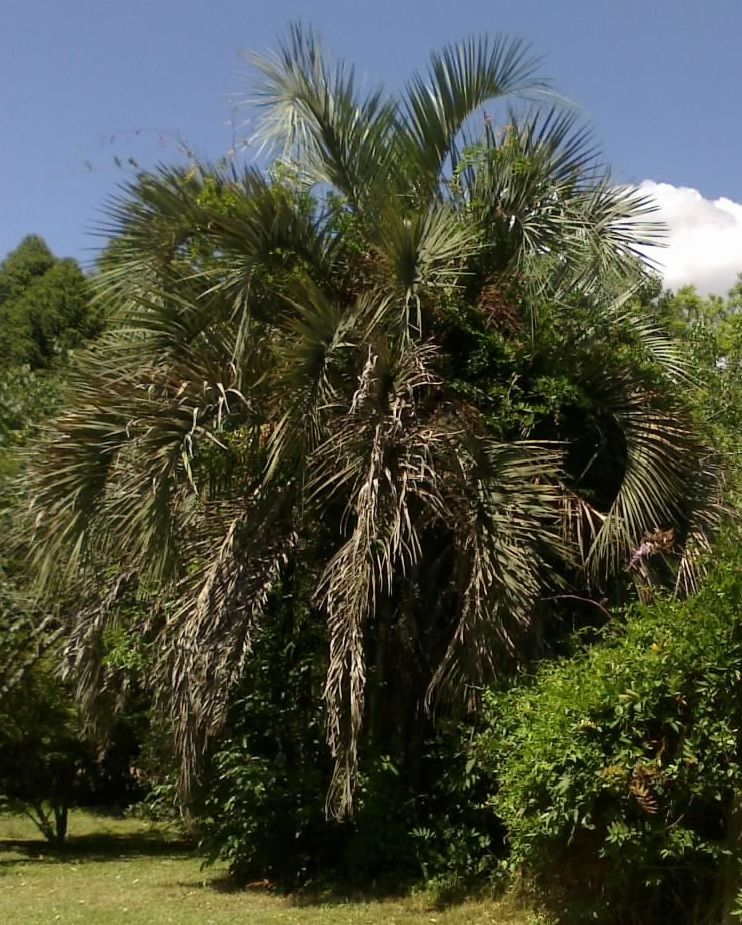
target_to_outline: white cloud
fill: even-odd
[[[657,264],[667,287],[677,290],[682,285],[693,284],[704,294],[712,293],[723,294],[735,283],[738,273],[742,272],[742,205],[724,197],[714,200],[706,199],[695,189],[646,180],[639,185],[641,192],[652,197],[659,207],[658,217],[668,225],[667,247],[650,249],[649,255]]]

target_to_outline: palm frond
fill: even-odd
[[[536,287],[534,298],[574,295],[576,290],[592,297],[617,285],[620,289],[636,277],[644,247],[661,239],[665,226],[650,219],[656,208],[650,200],[631,189],[616,186],[599,163],[590,134],[573,114],[551,111],[521,120],[512,112],[508,127],[499,139],[491,129],[486,134],[485,144],[478,147],[460,178],[466,208],[482,226],[484,240],[499,272],[513,271]],[[535,261],[547,272],[533,273]]]
[[[457,501],[451,500],[457,571],[461,585],[459,618],[449,645],[434,674],[427,693],[428,704],[442,692],[475,703],[480,690],[496,677],[497,669],[516,656],[518,642],[529,625],[551,570],[549,560],[555,562],[566,553],[559,536],[559,491],[557,485],[559,454],[549,447],[525,442],[505,445],[470,438],[461,445],[453,445],[458,471]]]
[[[27,490],[32,512],[41,512],[34,522],[32,552],[43,577],[66,571],[70,575],[86,567],[92,550],[111,546],[142,574],[163,577],[173,573],[177,553],[180,514],[196,496],[192,467],[196,448],[218,439],[217,434],[228,415],[242,422],[249,416],[234,366],[216,344],[205,344],[182,355],[177,365],[132,369],[119,362],[131,345],[117,341],[87,358],[78,371],[77,403],[50,425],[41,444],[31,452]]]
[[[327,408],[338,400],[338,388],[342,381],[344,356],[358,344],[357,312],[347,310],[330,300],[319,288],[304,279],[300,290],[290,299],[291,311],[285,323],[285,335],[277,352],[276,361],[281,372],[275,381],[276,392],[281,395],[283,412],[270,433],[267,444],[268,458],[265,478],[270,479],[280,470],[286,472],[285,463],[288,458],[298,459],[300,466],[326,438],[326,430],[323,423]]]
[[[653,404],[652,397],[628,378],[609,377],[593,385],[596,396],[621,429],[625,442],[626,461],[621,485],[589,553],[588,565],[596,576],[626,568],[630,558],[648,532],[675,527],[682,533],[687,528],[691,511],[689,503],[694,497],[699,508],[708,508],[711,500],[705,489],[699,492],[699,484],[703,483],[704,460],[708,452],[697,440],[689,421],[678,411],[664,409]]]
[[[153,173],[141,175],[134,181],[122,185],[118,196],[109,199],[104,208],[104,216],[96,231],[111,242],[103,255],[101,271],[94,280],[98,301],[115,317],[126,312],[130,303],[143,294],[162,290],[173,266],[194,268],[194,262],[188,250],[188,245],[208,227],[208,216],[200,200],[203,189],[203,174],[207,169],[158,167]]]
[[[322,227],[321,218],[313,208],[303,208],[298,194],[280,183],[272,182],[255,169],[249,169],[235,182],[230,183],[226,195],[228,207],[211,216],[211,228],[219,256],[216,264],[204,267],[205,277],[212,287],[232,303],[236,316],[248,310],[252,289],[262,276],[275,274],[285,267],[298,266],[320,275],[329,271],[335,243]]]
[[[171,717],[176,748],[180,759],[179,789],[185,799],[191,791],[206,747],[224,723],[231,690],[239,678],[246,658],[250,651],[256,625],[263,614],[271,591],[293,553],[296,541],[291,515],[293,499],[289,489],[278,504],[267,505],[260,497],[238,507],[227,520],[221,541],[217,544],[211,540],[203,551],[201,569],[185,581],[178,607],[170,618],[160,649],[161,670],[157,673],[164,682],[158,689],[158,701],[166,707]]]
[[[675,594],[684,596],[696,593],[711,561],[712,541],[718,534],[721,523],[730,519],[730,509],[724,498],[725,482],[723,468],[715,453],[709,452],[702,455],[699,461],[695,495],[689,499],[685,534],[679,562],[676,569]]]
[[[255,139],[264,145],[277,145],[285,156],[302,164],[304,170],[317,181],[328,183],[344,194],[353,205],[358,206],[367,201],[368,193],[385,173],[391,151],[387,140],[396,119],[396,106],[379,91],[374,92],[362,101],[357,98],[354,70],[341,63],[332,65],[324,55],[317,36],[297,25],[290,28],[289,39],[272,57],[251,54],[248,59],[263,77],[251,102],[264,112]]]
[[[595,300],[595,314],[615,329],[627,330],[645,353],[667,377],[670,381],[688,385],[694,384],[695,378],[689,358],[682,353],[681,346],[656,319],[653,315],[635,304],[635,298],[644,280],[641,276],[633,286],[629,285],[619,297],[605,301],[598,296]]]
[[[413,78],[407,87],[404,99],[405,134],[409,142],[411,170],[419,173],[416,183],[427,183],[428,191],[437,186],[446,160],[452,158],[454,167],[458,159],[457,138],[469,118],[490,100],[516,94],[546,90],[547,82],[536,77],[537,60],[526,43],[518,39],[473,37],[460,43],[448,46],[432,55],[428,71]]]
[[[414,328],[420,336],[423,329],[420,295],[461,286],[472,257],[482,248],[480,229],[474,223],[462,221],[453,209],[444,207],[419,213],[388,211],[380,224],[378,245],[382,254],[387,274],[389,292],[398,296],[399,302],[404,308],[404,318],[408,328]]]
[[[317,449],[313,482],[308,487],[314,498],[333,496],[345,485],[347,501],[344,519],[349,526],[349,536],[328,563],[318,587],[317,598],[327,616],[330,647],[325,696],[328,708],[328,741],[336,765],[327,800],[328,813],[339,818],[350,813],[358,760],[357,748],[363,721],[366,673],[364,642],[364,628],[375,612],[378,596],[390,593],[396,577],[405,573],[421,554],[416,519],[409,508],[414,497],[430,503],[433,474],[429,459],[431,433],[409,426],[414,414],[415,393],[436,383],[427,366],[429,351],[424,348],[406,347],[385,367],[384,359],[370,349],[347,413],[335,424],[326,444]]]
[[[114,716],[123,704],[128,682],[127,674],[105,658],[107,633],[119,626],[122,606],[134,599],[140,586],[139,577],[135,572],[123,572],[106,584],[101,583],[98,576],[77,586],[78,606],[62,623],[63,633],[61,676],[73,684],[83,720],[91,737],[98,742],[105,742]]]

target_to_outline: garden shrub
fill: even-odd
[[[55,677],[47,661],[41,661],[23,676],[22,681],[0,699],[0,811],[26,812],[49,842],[60,845],[66,840],[68,809],[77,802],[86,788],[95,762],[92,750],[83,738],[78,715],[69,694]]]
[[[487,729],[476,742],[481,764],[498,775],[498,787],[489,804],[507,827],[512,866],[542,890],[550,905],[568,922],[684,922],[714,901],[725,856],[734,846],[726,836],[733,794],[742,787],[740,728],[742,724],[742,579],[736,562],[726,562],[697,596],[684,602],[667,600],[629,610],[624,622],[607,630],[601,642],[571,659],[543,666],[533,680],[504,693],[487,695]]]
[[[266,726],[254,712],[246,715],[238,733],[224,740],[214,756],[205,782],[206,796],[200,820],[204,845],[212,859],[225,859],[238,882],[267,879],[282,887],[335,884],[388,891],[424,882],[446,893],[485,883],[499,869],[504,853],[503,827],[485,804],[492,789],[492,778],[473,763],[462,726],[451,728],[425,743],[419,792],[411,791],[403,773],[388,754],[367,759],[358,783],[354,817],[341,823],[325,817],[325,797],[331,770],[321,723],[309,719],[303,731],[299,723],[289,732],[274,716]],[[273,730],[261,742],[258,728]]]
[[[212,859],[227,860],[231,871],[240,881],[267,878],[287,885],[307,881],[331,848],[324,816],[324,802],[330,771],[324,740],[323,718],[317,704],[321,703],[325,667],[323,657],[324,637],[321,625],[313,624],[309,607],[274,601],[272,617],[257,634],[250,671],[246,672],[231,708],[226,734],[213,753],[202,782],[202,799],[193,806],[203,833],[203,845]]]
[[[341,823],[327,818],[325,801],[333,766],[325,741],[325,717],[321,701],[326,669],[326,629],[300,595],[292,606],[288,598],[274,601],[272,619],[266,622],[255,638],[251,665],[232,704],[226,734],[214,751],[202,780],[201,797],[191,807],[202,835],[202,844],[211,858],[225,860],[238,881],[267,879],[282,887],[341,883],[353,887],[392,889],[424,880],[446,888],[485,879],[503,855],[502,825],[484,805],[492,783],[470,756],[470,729],[453,720],[441,721],[422,743],[414,788],[399,756],[367,740],[363,742],[363,771],[359,777],[353,818]]]

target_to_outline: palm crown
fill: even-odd
[[[194,165],[140,176],[109,209],[113,236],[99,290],[117,319],[109,334],[79,365],[68,406],[35,454],[29,480],[37,561],[43,578],[83,580],[92,592],[71,623],[68,651],[84,690],[101,683],[100,641],[107,626],[121,618],[115,602],[131,583],[162,590],[166,605],[147,618],[157,637],[154,684],[171,711],[186,789],[209,739],[223,724],[231,687],[240,676],[257,626],[289,571],[301,570],[313,586],[313,605],[327,620],[328,655],[325,693],[329,745],[336,763],[328,806],[338,816],[350,811],[364,716],[369,634],[382,621],[414,634],[430,703],[442,693],[472,697],[518,649],[542,602],[561,581],[596,589],[623,573],[649,530],[671,527],[679,580],[693,582],[693,559],[713,518],[716,471],[674,396],[683,370],[667,337],[630,300],[644,280],[639,253],[658,233],[648,201],[610,182],[573,112],[552,104],[527,48],[517,41],[476,39],[444,49],[396,100],[380,92],[360,97],[352,71],[323,57],[316,37],[297,28],[276,56],[252,59],[260,75],[255,103],[263,110],[257,141],[278,155],[270,172]],[[530,97],[530,104],[508,109],[501,127],[480,110],[490,99]],[[113,562],[119,577],[98,591]]]

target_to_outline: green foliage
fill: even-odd
[[[612,182],[575,114],[535,102],[498,130],[488,121],[464,153],[464,128],[489,100],[541,87],[523,43],[482,38],[447,47],[397,97],[359,91],[351,68],[324,59],[316,36],[296,26],[276,56],[256,59],[261,140],[279,153],[267,172],[194,165],[141,174],[108,209],[113,242],[99,282],[120,323],[75,372],[74,397],[34,451],[26,485],[35,515],[25,534],[43,591],[78,596],[69,636],[81,701],[91,710],[108,702],[116,673],[141,672],[167,720],[179,763],[181,797],[198,792],[201,759],[211,759],[201,784],[210,843],[240,874],[305,879],[322,856],[369,880],[392,868],[452,879],[493,869],[500,846],[499,822],[481,810],[488,784],[457,739],[435,740],[431,714],[476,709],[484,685],[537,650],[565,610],[555,591],[565,586],[603,618],[603,601],[645,591],[653,576],[633,560],[656,532],[668,536],[680,593],[694,584],[697,557],[718,521],[719,468],[694,428],[683,365],[657,319],[631,301],[640,289],[652,290],[639,254],[657,233],[650,202]],[[153,610],[131,608],[120,591],[127,582],[153,589]],[[669,563],[654,583],[673,581]]]
[[[87,784],[86,773],[95,765],[91,748],[85,744],[78,715],[68,692],[54,676],[52,663],[47,659],[36,664],[0,701],[0,809],[28,812],[46,838],[58,844],[65,841],[68,809],[81,795]]]
[[[218,744],[204,778],[200,826],[204,829],[204,846],[213,859],[227,860],[233,873],[241,880],[265,877],[285,883],[305,882],[315,876],[329,857],[339,857],[332,843],[340,828],[326,823],[323,800],[331,773],[324,747],[323,720],[316,707],[324,676],[323,632],[304,606],[295,608],[287,601],[272,600],[272,619],[265,624],[255,641],[254,657],[230,709],[229,734]]]
[[[341,878],[366,885],[420,877],[447,889],[500,875],[507,838],[513,866],[546,887],[551,903],[568,921],[673,916],[709,894],[725,852],[732,795],[742,787],[737,727],[742,720],[739,578],[729,565],[697,598],[633,609],[591,649],[545,667],[514,691],[486,695],[488,729],[476,738],[460,719],[491,679],[561,633],[558,589],[604,617],[606,603],[646,589],[653,576],[628,563],[660,527],[674,539],[668,556],[686,577],[718,519],[719,473],[710,445],[732,453],[740,423],[740,287],[727,300],[703,299],[691,290],[663,298],[636,255],[653,234],[647,204],[602,176],[585,132],[569,113],[534,109],[461,151],[461,128],[489,98],[534,86],[521,44],[475,40],[443,51],[397,102],[373,94],[359,101],[350,69],[325,65],[314,37],[297,30],[277,58],[259,60],[264,139],[282,151],[266,173],[200,166],[141,174],[110,211],[114,238],[101,262],[102,290],[117,310],[119,325],[74,373],[73,398],[37,450],[29,482],[37,516],[30,546],[70,632],[65,651],[88,720],[107,711],[127,687],[156,694],[156,729],[147,729],[145,704],[127,721],[115,765],[137,761],[151,780],[150,812],[168,812],[187,794],[210,857],[224,859],[240,880],[267,878],[285,885]],[[8,805],[31,807],[47,836],[61,838],[69,802],[116,789],[86,743],[70,693],[52,670],[56,636],[21,639],[18,628],[39,616],[21,594],[22,569],[3,561],[0,607],[20,674],[0,712],[0,780]],[[16,470],[14,451],[55,407],[65,376],[60,360],[100,330],[86,280],[73,261],[57,261],[39,238],[30,238],[0,266],[0,476]],[[692,381],[662,323],[689,349],[702,384]]]
[[[721,860],[730,847],[725,840],[733,796],[742,786],[742,619],[739,607],[742,591],[738,556],[724,560],[702,592],[685,602],[661,601],[651,606],[631,608],[623,625],[610,627],[599,644],[567,660],[541,667],[531,683],[522,683],[509,692],[488,694],[488,730],[478,738],[479,761],[497,777],[499,787],[490,804],[507,828],[513,867],[536,879],[569,922],[592,919],[600,908],[600,922],[677,922],[711,894]]]
[[[27,812],[47,838],[59,844],[65,840],[68,809],[75,801],[96,799],[125,800],[135,794],[126,779],[137,733],[120,723],[109,756],[100,760],[87,738],[69,687],[58,677],[61,625],[56,601],[45,613],[27,592],[28,575],[24,549],[4,542],[0,548],[0,802],[4,807]],[[90,285],[74,261],[57,261],[41,239],[31,235],[0,266],[0,533],[7,538],[18,512],[19,496],[15,479],[24,464],[21,449],[59,407],[67,373],[65,362],[71,350],[99,332],[98,314],[91,306]]]
[[[663,293],[658,300],[658,307],[667,325],[678,337],[683,337],[690,331],[701,329],[712,331],[723,340],[726,326],[734,309],[734,289],[730,294],[730,298],[726,299],[718,295],[701,296],[693,286],[686,285],[674,293]]]
[[[102,328],[102,317],[99,309],[93,306],[91,285],[74,260],[60,260],[53,257],[43,240],[35,236],[29,236],[0,265],[0,367],[28,365],[33,368],[46,367],[64,358],[68,352],[98,334]]]
[[[726,300],[715,296],[701,298],[692,287],[685,287],[677,295],[660,300],[661,309],[674,319],[674,325],[691,353],[699,386],[692,394],[697,415],[709,430],[715,445],[725,451],[732,467],[738,467],[742,426],[742,314],[740,302],[740,282],[728,292]]]
[[[105,742],[92,740],[69,685],[59,677],[62,620],[39,612],[19,590],[18,582],[7,578],[0,567],[0,806],[30,815],[46,838],[59,844],[65,840],[67,812],[72,805],[101,805],[121,809],[143,796],[143,783],[137,768],[141,749],[148,736],[147,703],[140,697],[131,697],[126,712],[108,717]]]
[[[448,720],[422,744],[414,787],[402,758],[381,754],[368,742],[364,751],[353,819],[341,823],[326,816],[324,803],[333,768],[324,746],[324,718],[317,705],[327,667],[323,626],[307,603],[296,607],[288,595],[276,595],[271,605],[271,616],[256,639],[249,670],[244,674],[230,712],[227,735],[216,746],[201,783],[199,798],[192,805],[202,837],[202,844],[212,860],[225,860],[239,881],[268,878],[284,887],[342,881],[365,889],[423,880],[445,889],[480,883],[497,868],[503,847],[501,827],[484,805],[491,781],[473,761],[466,727]],[[167,801],[172,793],[166,786],[161,795]],[[380,722],[394,722],[388,714]],[[389,745],[389,734],[380,738]]]
[[[36,235],[28,235],[18,247],[6,257],[0,266],[0,302],[6,302],[22,296],[35,280],[41,277],[54,266],[55,258],[42,238]]]
[[[53,374],[33,370],[27,366],[19,366],[0,370],[0,454],[5,457],[10,449],[23,445],[39,423],[50,416],[59,406],[59,381]]]
[[[315,724],[311,711],[305,718],[309,725],[295,724],[290,738],[281,716],[268,716],[264,706],[231,725],[235,733],[220,744],[202,784],[206,794],[203,812],[197,812],[204,846],[212,859],[225,859],[240,882],[267,877],[282,887],[338,882],[363,888],[394,888],[421,881],[443,892],[460,891],[483,884],[500,873],[504,851],[503,828],[485,805],[493,778],[476,765],[470,749],[465,744],[464,731],[455,725],[426,743],[421,760],[423,773],[413,791],[405,771],[387,756],[364,756],[364,769],[359,778],[354,817],[341,823],[325,817],[324,802],[331,771],[323,746],[323,730]],[[300,707],[293,701],[293,716],[300,715]]]
[[[474,724],[448,720],[440,723],[426,746],[426,774],[416,801],[414,818],[408,824],[420,870],[425,881],[443,894],[455,894],[498,882],[503,871],[503,860],[506,853],[504,828],[486,804],[494,785],[494,775],[479,762],[475,749]]]

